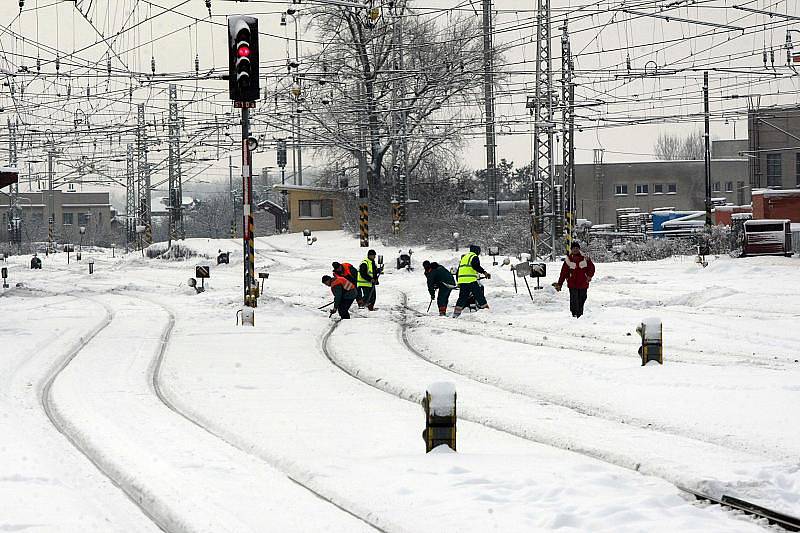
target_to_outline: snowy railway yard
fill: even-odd
[[[397,249],[375,246],[388,265],[379,285],[376,311],[354,310],[354,320],[339,322],[317,308],[330,301],[330,291],[319,282],[333,261],[361,262],[365,250],[343,232],[328,232],[311,247],[298,234],[256,239],[257,271],[270,271],[252,329],[235,326],[242,297],[240,241],[191,239],[183,243],[201,255],[184,261],[168,261],[96,249],[68,265],[63,252],[43,259],[43,270],[28,270],[25,255],[8,259],[10,288],[0,292],[0,413],[0,531],[106,532],[111,531],[550,531],[760,531],[780,529],[748,515],[695,499],[685,488],[716,498],[730,495],[788,515],[800,516],[800,345],[797,258],[716,258],[703,270],[688,257],[652,262],[599,263],[583,318],[569,316],[568,297],[550,287],[560,265],[548,265],[549,276],[531,301],[524,287],[515,295],[509,267],[483,262],[493,277],[485,282],[490,309],[452,319],[431,313],[420,261],[431,258],[450,268],[458,262],[456,251],[414,249],[414,272],[392,268]],[[454,382],[458,395],[458,452],[437,450],[425,455],[421,399],[429,383]],[[636,325],[653,315],[664,324],[664,365],[640,363]],[[206,292],[197,293],[186,284],[196,264],[212,264]],[[230,265],[213,265],[218,249],[233,252]],[[87,274],[87,258],[95,260],[95,274]]]

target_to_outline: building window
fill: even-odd
[[[664,192],[664,184],[658,183],[656,184],[654,184],[654,194],[663,194]]]
[[[732,192],[734,191],[733,186],[733,182],[725,182],[725,192]]]
[[[79,226],[85,227],[89,225],[89,221],[91,216],[89,213],[79,213],[78,216],[78,222]]]
[[[675,183],[671,183],[667,185],[667,193],[670,194],[676,194],[677,192],[677,184]]]
[[[333,200],[329,199],[323,199],[319,200],[299,200],[299,208],[300,218],[333,218]]]
[[[637,184],[636,187],[636,193],[637,195],[641,195],[648,194],[649,192],[649,185],[647,184]]]
[[[626,184],[616,184],[615,187],[615,195],[627,195],[628,193],[628,185]]]
[[[63,225],[72,225],[74,222],[74,218],[73,213],[64,213],[62,214],[63,220]]]
[[[745,201],[744,202],[745,188],[745,182],[743,181],[738,181],[737,184],[737,204],[740,205],[744,205]]]
[[[721,188],[721,182],[713,182],[712,189],[713,192],[720,192]]]
[[[782,187],[782,154],[767,154],[766,158],[767,166],[767,187]]]
[[[797,153],[796,154],[796,185],[799,189],[800,187],[800,152],[799,152]]]

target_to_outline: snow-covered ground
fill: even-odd
[[[446,531],[760,531],[765,525],[718,507],[699,504],[677,487],[738,497],[800,516],[800,405],[797,258],[716,259],[704,270],[687,257],[651,263],[599,264],[583,318],[569,317],[567,295],[551,289],[560,265],[554,262],[532,302],[523,283],[515,295],[509,268],[481,259],[494,276],[485,283],[491,309],[450,319],[426,312],[429,301],[422,270],[394,271],[397,250],[374,246],[387,262],[375,313],[356,309],[353,320],[338,323],[316,308],[332,300],[320,280],[334,260],[358,264],[366,251],[342,232],[320,232],[313,247],[299,234],[257,239],[257,270],[271,272],[256,312],[256,328],[236,326],[242,279],[239,241],[192,239],[184,244],[201,255],[185,261],[152,260],[96,250],[67,265],[64,253],[44,258],[42,271],[27,270],[28,256],[9,259],[11,288],[0,292],[0,503],[0,531],[421,531],[437,528]],[[424,414],[419,402],[429,383],[454,382],[458,396],[458,452],[424,453]],[[664,322],[665,364],[640,365],[636,325],[654,315]],[[206,292],[197,295],[186,283],[197,264],[212,264]],[[413,249],[415,266],[426,258],[455,266],[456,251]],[[215,265],[217,250],[233,251],[231,265]],[[95,275],[88,275],[87,258],[95,260]]]

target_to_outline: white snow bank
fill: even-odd
[[[434,382],[429,385],[426,390],[430,396],[429,410],[432,415],[441,416],[452,416],[456,407],[456,393],[455,384],[451,382]]]

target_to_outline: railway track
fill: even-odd
[[[789,531],[799,531],[791,528],[800,523],[799,519],[728,496],[723,496],[719,499],[696,490],[683,487],[663,475],[649,474],[663,479],[681,491],[698,499],[740,511],[754,518],[764,519]],[[422,394],[406,390],[400,393],[390,390],[385,384],[385,379],[368,375],[346,365],[336,358],[329,346],[330,339],[342,321],[335,321],[323,334],[320,342],[321,350],[330,363],[347,375],[373,388],[416,404],[422,402]],[[639,463],[634,467],[628,464],[613,461],[606,457],[590,451],[574,448],[564,448],[542,439],[538,439],[524,431],[511,429],[499,423],[466,413],[460,409],[459,417],[482,426],[536,443],[577,453],[619,467],[639,471]],[[515,391],[508,391],[490,383],[461,374],[451,368],[429,360],[408,343],[403,320],[398,323],[401,327],[400,337],[405,348],[417,358],[448,372],[484,385],[488,385],[510,394],[521,394]],[[731,504],[734,500],[742,503],[738,505]],[[784,517],[781,522],[773,517]]]
[[[363,523],[376,531],[385,532],[383,528],[368,518],[360,515],[335,501],[332,497],[327,496],[301,480],[279,463],[254,452],[249,449],[238,444],[224,435],[205,424],[200,420],[180,408],[165,395],[161,386],[161,372],[165,358],[165,354],[176,319],[174,311],[168,307],[156,301],[140,296],[135,297],[162,308],[167,314],[169,318],[169,324],[162,333],[158,351],[149,380],[159,401],[171,411],[205,432],[248,455],[267,464],[273,468],[281,472],[291,481],[309,492],[317,498],[333,506]]]
[[[113,310],[105,304],[101,303],[105,311],[104,319],[76,344],[52,369],[50,373],[46,378],[41,391],[40,399],[42,407],[47,417],[56,430],[64,436],[76,450],[80,452],[101,474],[110,480],[113,485],[120,489],[131,502],[155,525],[161,530],[167,532],[169,531],[159,518],[153,515],[143,501],[142,495],[131,485],[113,473],[107,464],[93,452],[94,451],[69,430],[70,424],[59,415],[53,402],[52,393],[52,388],[56,379],[91,341],[112,323],[114,316]]]

